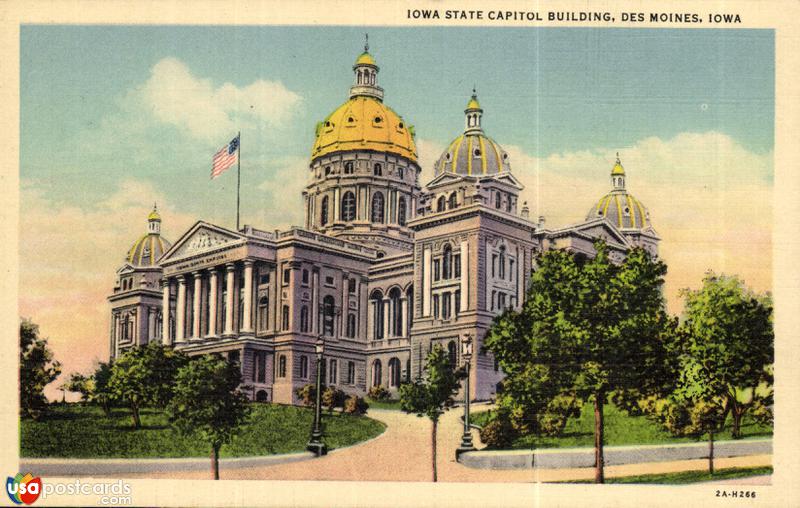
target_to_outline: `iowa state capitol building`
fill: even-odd
[[[513,175],[508,154],[482,128],[483,111],[474,92],[464,111],[464,128],[435,162],[435,178],[421,187],[413,127],[384,103],[375,58],[365,49],[353,66],[355,77],[348,100],[317,125],[305,190],[305,226],[282,231],[264,230],[246,225],[238,231],[199,221],[172,244],[160,235],[161,217],[155,209],[149,216],[147,232],[128,250],[111,296],[111,358],[134,346],[157,340],[192,355],[216,352],[240,363],[245,383],[253,400],[297,403],[295,390],[316,378],[314,343],[321,335],[325,340],[324,383],[361,394],[377,384],[396,392],[401,382],[421,375],[425,357],[435,343],[444,346],[454,364],[461,364],[460,339],[469,334],[475,341],[470,383],[473,399],[492,399],[503,376],[491,354],[482,350],[483,338],[495,314],[521,305],[537,253],[555,247],[590,256],[594,239],[605,239],[619,260],[631,246],[642,246],[656,256],[659,240],[644,206],[626,191],[625,173],[619,159],[611,172],[611,191],[592,206],[584,222],[560,229],[544,229],[544,220],[530,221],[527,205],[518,201],[523,187]]]

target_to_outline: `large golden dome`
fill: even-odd
[[[350,91],[350,98],[321,122],[317,124],[312,152],[312,159],[338,151],[361,150],[371,150],[395,154],[417,162],[417,156],[413,127],[409,125],[395,112],[383,103],[383,89],[377,85],[378,68],[366,45],[364,51],[358,58],[354,66],[355,81]]]

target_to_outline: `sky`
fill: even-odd
[[[242,222],[269,230],[303,223],[301,194],[316,124],[347,99],[355,57],[363,50],[365,31],[380,69],[378,82],[385,90],[385,102],[415,126],[423,184],[432,178],[432,163],[463,128],[463,110],[474,86],[484,109],[483,129],[509,153],[513,173],[526,187],[522,197],[550,228],[578,222],[610,187],[609,176],[617,151],[627,172],[627,188],[649,208],[653,225],[662,239],[660,254],[669,267],[665,292],[672,312],[680,312],[679,288],[697,287],[706,269],[739,275],[758,292],[771,288],[772,197],[774,126],[774,33],[770,30],[555,28],[219,27],[23,26],[21,30],[20,149],[20,314],[37,322],[67,371],[89,372],[94,362],[107,359],[109,308],[106,300],[128,247],[145,231],[147,213],[158,202],[164,236],[172,242],[200,218],[232,228],[235,222],[235,172],[209,181],[211,155],[241,130]]]

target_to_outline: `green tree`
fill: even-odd
[[[67,391],[81,394],[81,402],[85,403],[89,401],[94,391],[94,383],[93,379],[82,374],[73,372],[70,375],[67,381],[63,384],[63,388]]]
[[[406,412],[415,414],[420,417],[426,416],[431,420],[432,474],[433,483],[437,481],[437,460],[436,447],[438,422],[441,415],[455,403],[454,398],[460,386],[461,381],[465,376],[462,369],[454,370],[447,353],[440,345],[436,345],[427,356],[424,378],[419,378],[412,382],[401,385],[399,392],[401,409]]]
[[[115,399],[126,402],[131,409],[134,426],[137,430],[141,426],[140,409],[148,404],[163,408],[167,405],[172,396],[176,375],[179,369],[187,363],[186,355],[157,343],[151,342],[145,346],[135,347],[127,351],[115,361],[111,370],[111,376],[108,382],[108,390]]]
[[[93,390],[90,399],[91,402],[96,403],[102,408],[106,416],[110,416],[111,412],[111,405],[114,399],[113,394],[110,389],[109,384],[112,374],[112,367],[113,363],[110,361],[108,362],[99,362],[92,376]]]
[[[604,483],[604,405],[610,397],[624,409],[635,407],[629,401],[654,393],[664,393],[673,373],[670,361],[675,321],[667,315],[661,289],[667,268],[662,262],[654,260],[641,248],[632,249],[622,262],[613,262],[606,243],[596,242],[596,254],[591,260],[554,249],[540,256],[525,303],[520,312],[509,311],[496,318],[485,340],[485,347],[494,354],[507,376],[503,383],[504,392],[498,403],[506,409],[516,428],[523,432],[556,433],[563,429],[566,418],[578,416],[582,402],[592,402],[594,406],[596,482]]]
[[[47,400],[44,394],[44,388],[58,377],[61,371],[61,366],[59,362],[54,360],[52,351],[48,348],[47,339],[39,337],[39,326],[24,318],[20,324],[20,351],[19,356],[20,368],[20,406],[23,414],[34,419],[40,419],[47,407]]]
[[[218,355],[204,355],[194,358],[177,372],[174,395],[168,407],[171,421],[175,428],[184,435],[195,435],[210,445],[213,479],[219,480],[219,451],[222,445],[228,443],[240,425],[246,421],[250,409],[246,396],[238,390],[242,380],[239,364],[229,362]]]
[[[700,397],[707,400],[712,398],[724,401],[726,413],[730,413],[733,421],[732,438],[741,438],[741,419],[748,410],[771,403],[772,395],[772,365],[774,361],[774,334],[772,322],[772,304],[770,294],[760,295],[748,289],[738,277],[721,275],[708,272],[704,278],[702,287],[698,290],[683,289],[682,294],[685,300],[685,320],[681,328],[685,337],[683,361],[683,389],[692,398]]]

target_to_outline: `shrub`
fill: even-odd
[[[387,400],[390,395],[389,391],[381,385],[377,385],[370,388],[368,392],[368,396],[372,399],[378,401]]]
[[[344,401],[344,412],[348,414],[357,415],[362,415],[366,413],[369,407],[368,403],[362,398],[356,395],[351,395]]]
[[[560,435],[563,431],[569,418],[576,418],[580,417],[582,405],[581,400],[572,395],[558,395],[549,402],[545,412],[538,417],[539,429],[543,435],[554,436]]]
[[[333,387],[329,387],[322,393],[322,405],[326,407],[330,413],[336,407],[343,407],[345,402],[346,394],[341,390]]]
[[[480,431],[480,436],[481,440],[487,447],[496,448],[505,448],[509,447],[517,436],[517,432],[512,424],[511,420],[506,413],[493,413],[489,421]]]
[[[314,384],[307,384],[295,390],[297,397],[301,399],[303,405],[309,407],[313,407],[315,404],[316,393],[316,389]]]

